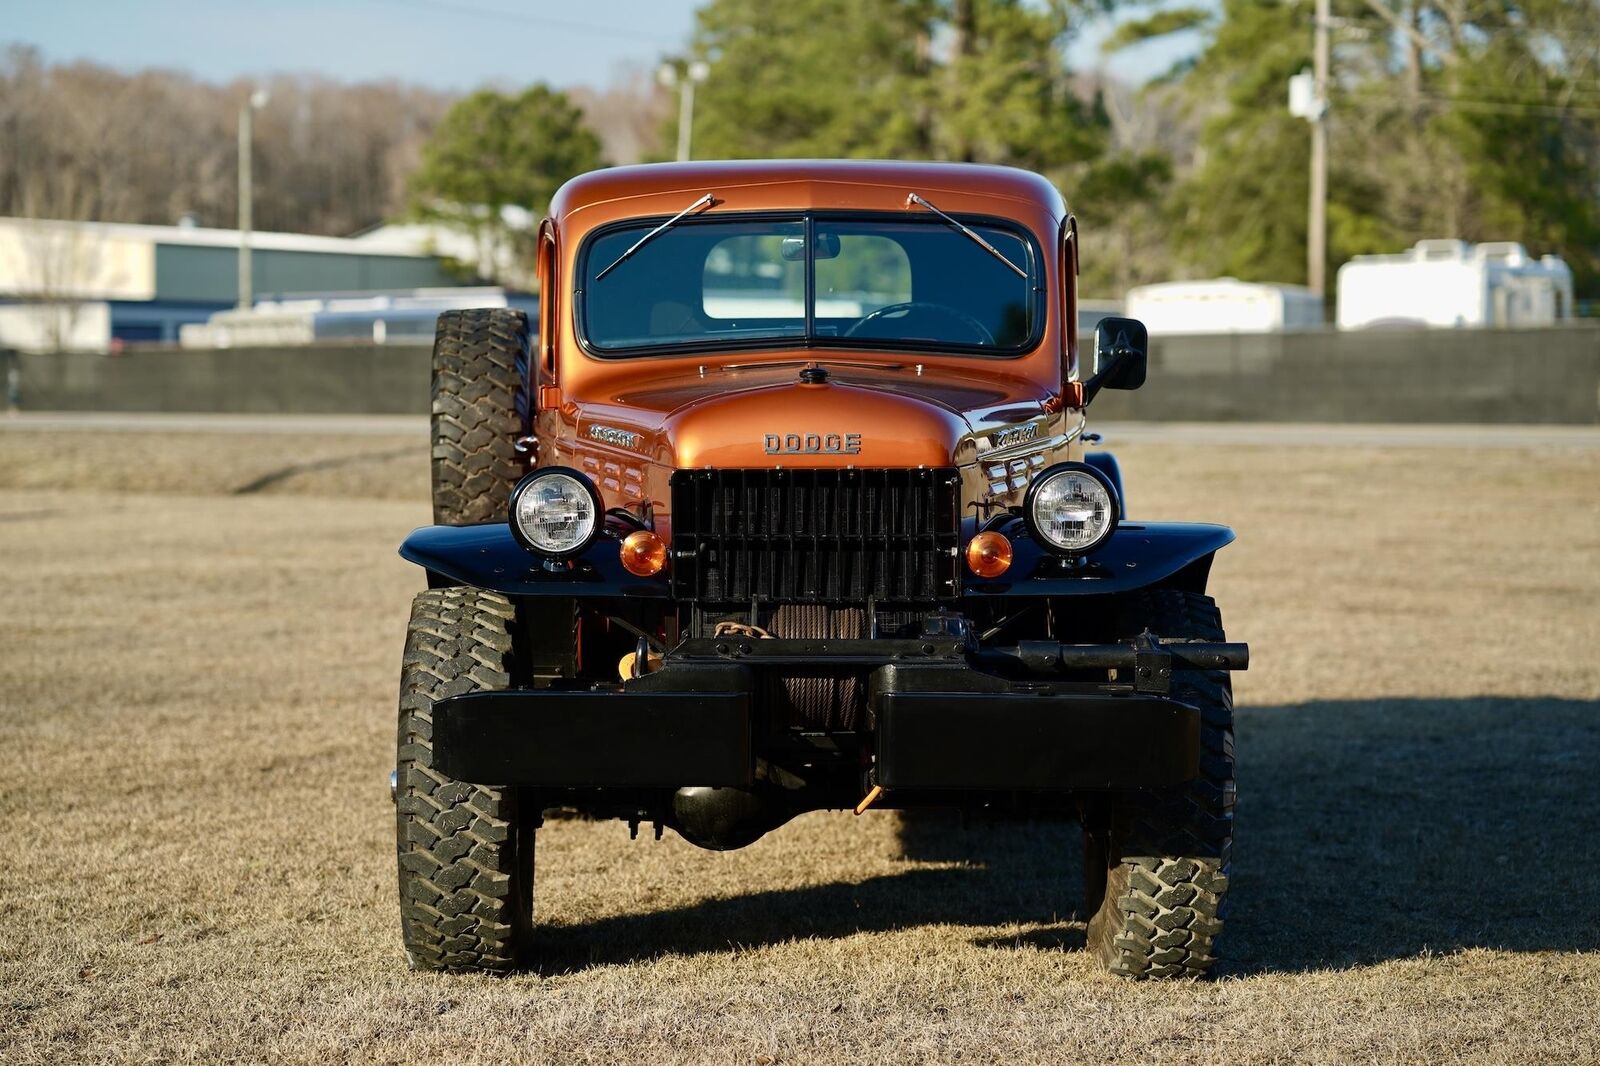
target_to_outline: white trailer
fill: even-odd
[[[61,300],[48,302],[0,303],[0,349],[11,348],[31,352],[82,351],[103,353],[110,350],[112,334],[111,323],[111,305],[104,301]]]
[[[1402,254],[1358,255],[1338,269],[1337,323],[1340,329],[1392,326],[1464,327],[1547,325],[1573,317],[1573,282],[1570,267],[1556,255],[1531,258],[1522,245],[1514,242],[1488,242],[1474,245],[1458,240],[1423,240]]]
[[[1166,282],[1133,287],[1126,294],[1126,315],[1143,321],[1152,335],[1231,333],[1267,333],[1319,328],[1325,323],[1322,297],[1301,286],[1244,282],[1228,277],[1208,280]]]

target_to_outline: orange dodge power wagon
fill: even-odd
[[[1193,977],[1212,967],[1228,879],[1235,789],[1229,672],[1247,666],[1247,647],[1227,641],[1206,585],[1214,553],[1234,538],[1226,527],[1131,520],[1116,459],[1087,450],[1086,409],[1101,388],[1137,389],[1146,375],[1146,330],[1133,319],[1105,318],[1084,367],[1077,332],[1077,225],[1054,186],[1030,172],[974,165],[850,161],[667,164],[603,170],[566,183],[538,232],[539,322],[511,309],[450,311],[438,319],[432,397],[433,525],[412,532],[400,552],[428,575],[412,607],[402,669],[396,774],[400,911],[407,955],[418,969],[505,970],[525,963],[538,944],[532,896],[536,832],[551,809],[669,829],[707,849],[739,849],[804,811],[943,808],[1077,817],[1085,830],[1089,947],[1111,972],[1131,977]]]

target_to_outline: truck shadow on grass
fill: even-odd
[[[1522,951],[1600,949],[1600,812],[1594,769],[1600,765],[1600,700],[1474,698],[1322,702],[1240,711],[1240,791],[1230,923],[1223,947],[1226,974],[1351,966],[1477,947]]]
[[[1594,774],[1600,763],[1600,700],[1473,698],[1333,701],[1239,710],[1240,803],[1222,974],[1243,974],[1350,966],[1476,947],[1522,950],[1600,950],[1600,813]],[[908,859],[960,865],[915,868],[862,881],[733,896],[678,909],[540,929],[542,972],[560,972],[666,954],[700,953],[933,924],[1024,926],[1021,934],[975,940],[996,949],[1081,949],[1081,857],[1075,824],[904,819],[900,837]]]
[[[1077,825],[1043,824],[1025,834],[1015,825],[957,830],[961,839],[974,839],[964,866],[918,867],[862,880],[726,896],[679,908],[619,915],[580,924],[536,927],[536,972],[548,975],[573,972],[593,966],[626,963],[658,956],[727,952],[812,938],[842,938],[862,932],[882,932],[940,924],[977,927],[1015,923],[1050,922],[1049,947],[1083,947],[1082,928],[1068,925],[1079,892]]]

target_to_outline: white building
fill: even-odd
[[[1356,256],[1338,270],[1337,325],[1343,329],[1383,326],[1476,327],[1546,325],[1573,317],[1573,284],[1571,270],[1559,256],[1530,257],[1521,244],[1510,242],[1469,243],[1453,239],[1420,241],[1410,250],[1397,254]]]
[[[351,237],[354,243],[404,247],[415,253],[439,256],[461,265],[480,277],[524,291],[531,291],[537,287],[533,272],[519,263],[511,243],[512,234],[531,239],[537,228],[538,218],[525,208],[509,205],[500,211],[501,227],[462,225],[454,222],[412,221],[385,223]],[[486,209],[480,208],[469,213],[485,218]]]
[[[1126,314],[1143,322],[1152,335],[1279,332],[1318,328],[1324,324],[1323,299],[1305,287],[1282,284],[1250,283],[1227,277],[1207,280],[1165,282],[1129,288],[1126,299]]]
[[[176,342],[183,324],[201,322],[237,301],[238,231],[192,227],[0,218],[0,345],[30,350],[107,350],[118,342]],[[450,286],[456,281],[436,256],[399,237],[353,239],[256,231],[250,236],[254,287],[258,294],[357,292]]]

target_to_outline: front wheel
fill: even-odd
[[[1172,696],[1199,709],[1201,716],[1201,748],[1199,776],[1179,786],[1121,797],[1085,808],[1085,892],[1089,947],[1110,973],[1134,979],[1200,977],[1213,967],[1229,877],[1235,792],[1231,685],[1226,672],[1179,671],[1173,674]],[[1215,601],[1202,594],[1154,589],[1131,596],[1119,605],[1119,637],[1132,637],[1146,629],[1169,640],[1224,641],[1224,631]]]
[[[415,597],[409,622],[401,677],[396,782],[399,900],[404,946],[413,969],[505,972],[525,961],[533,914],[534,833],[539,812],[520,810],[516,790],[483,787],[449,778],[432,767],[433,703],[466,692],[508,688],[514,663],[514,606],[502,596],[465,587],[424,591]]]

